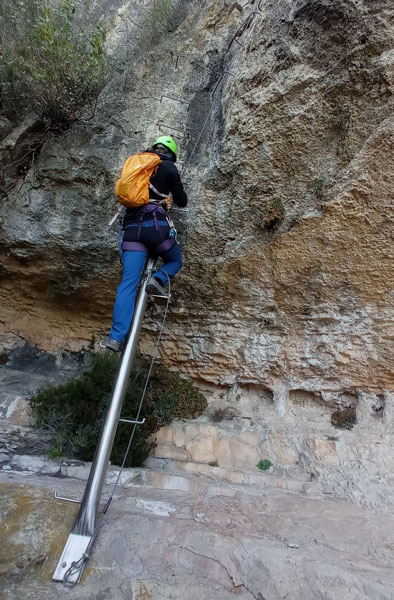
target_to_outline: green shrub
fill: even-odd
[[[92,356],[92,367],[79,379],[74,379],[61,386],[40,391],[31,401],[36,426],[51,429],[55,435],[53,445],[49,452],[50,457],[66,455],[89,461],[93,456],[104,421],[107,407],[110,400],[113,383],[120,360],[116,355],[98,354]],[[152,373],[140,417],[146,419],[145,426],[137,426],[126,466],[138,466],[144,461],[150,451],[149,435],[170,422],[175,418],[195,418],[201,414],[207,406],[206,398],[194,388],[190,382],[160,365],[156,365]],[[136,416],[149,365],[147,360],[138,357],[134,362],[122,410],[122,417],[132,419]],[[110,460],[115,464],[121,464],[130,436],[132,424],[119,423]]]
[[[50,2],[43,0],[0,0],[0,60],[1,110],[10,118],[18,117],[29,111],[33,111],[46,123],[53,128],[65,127],[80,116],[86,105],[96,98],[108,79],[111,67],[104,48],[105,30],[100,23],[92,27],[78,26],[75,22],[75,5],[69,0]]]
[[[268,470],[272,467],[272,463],[270,460],[266,459],[262,460],[261,459],[257,465],[257,468],[262,471],[264,471]]]

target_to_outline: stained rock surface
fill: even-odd
[[[2,309],[1,338],[6,349],[27,338],[45,350],[78,349],[107,330],[119,271],[115,232],[106,226],[114,208],[113,183],[126,155],[145,147],[162,130],[177,136],[191,207],[186,215],[177,215],[186,264],[174,287],[174,300],[162,353],[163,360],[199,380],[225,385],[263,384],[272,389],[287,387],[337,395],[361,391],[378,393],[392,389],[391,358],[393,334],[392,173],[393,45],[392,7],[386,2],[321,0],[317,2],[203,3],[197,11],[192,5],[177,30],[160,42],[160,51],[141,50],[133,37],[124,73],[117,75],[102,93],[92,119],[74,125],[67,133],[46,139],[33,163],[5,194],[2,204]],[[126,7],[120,2],[111,6],[97,2],[93,9],[108,21],[110,47],[119,53],[124,46]],[[37,135],[33,123],[12,131],[1,141],[6,173],[8,155]],[[141,346],[149,352],[157,314],[153,309]],[[143,18],[142,4],[134,15]]]
[[[27,474],[10,473],[1,475],[2,496],[0,518],[2,533],[1,559],[3,599],[10,600],[21,598],[69,598],[197,600],[213,598],[230,599],[236,594],[245,599],[273,600],[289,597],[295,600],[314,600],[318,598],[356,600],[390,600],[394,587],[392,571],[394,522],[391,515],[378,515],[364,509],[322,500],[311,499],[268,486],[264,492],[247,486],[225,485],[211,478],[207,479],[188,477],[167,477],[166,481],[151,480],[150,484],[136,479],[128,469],[129,480],[117,489],[111,508],[101,529],[82,581],[75,589],[65,589],[62,584],[53,582],[51,578],[75,517],[75,505],[58,502],[52,496],[54,489],[59,494],[78,499],[82,491],[81,482],[72,479],[32,478]]]

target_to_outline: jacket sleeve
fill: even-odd
[[[169,190],[173,197],[174,203],[180,207],[185,207],[187,204],[187,196],[185,191],[178,171],[176,167],[172,163],[171,167],[172,167],[169,175],[168,184]]]

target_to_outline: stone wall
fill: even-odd
[[[177,216],[185,264],[174,285],[173,301],[161,351],[162,361],[207,386],[262,386],[271,393],[279,411],[286,412],[291,391],[308,392],[330,407],[352,405],[365,398],[389,400],[393,384],[391,364],[393,322],[392,177],[394,44],[393,9],[386,1],[340,0],[241,2],[192,3],[179,28],[142,53],[134,20],[143,19],[146,8],[142,1],[131,15],[127,3],[95,3],[94,10],[109,22],[109,46],[126,60],[99,98],[95,114],[60,136],[49,136],[20,173],[12,165],[23,147],[34,148],[38,128],[34,119],[16,129],[5,123],[1,145],[3,169],[1,288],[1,341],[6,350],[26,339],[46,350],[79,349],[108,331],[116,286],[120,276],[116,230],[106,227],[114,209],[113,184],[126,156],[146,146],[161,132],[173,133],[179,143],[190,204],[188,214]],[[160,310],[152,306],[144,328],[140,349],[151,352]]]

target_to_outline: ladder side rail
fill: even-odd
[[[95,528],[101,494],[105,479],[114,440],[132,365],[137,349],[139,335],[147,303],[147,295],[145,291],[146,283],[156,263],[155,259],[149,257],[144,269],[139,292],[137,297],[132,324],[122,354],[121,361],[115,381],[111,403],[108,409],[104,425],[92,465],[80,510],[73,527],[72,533],[82,535],[93,535]]]

